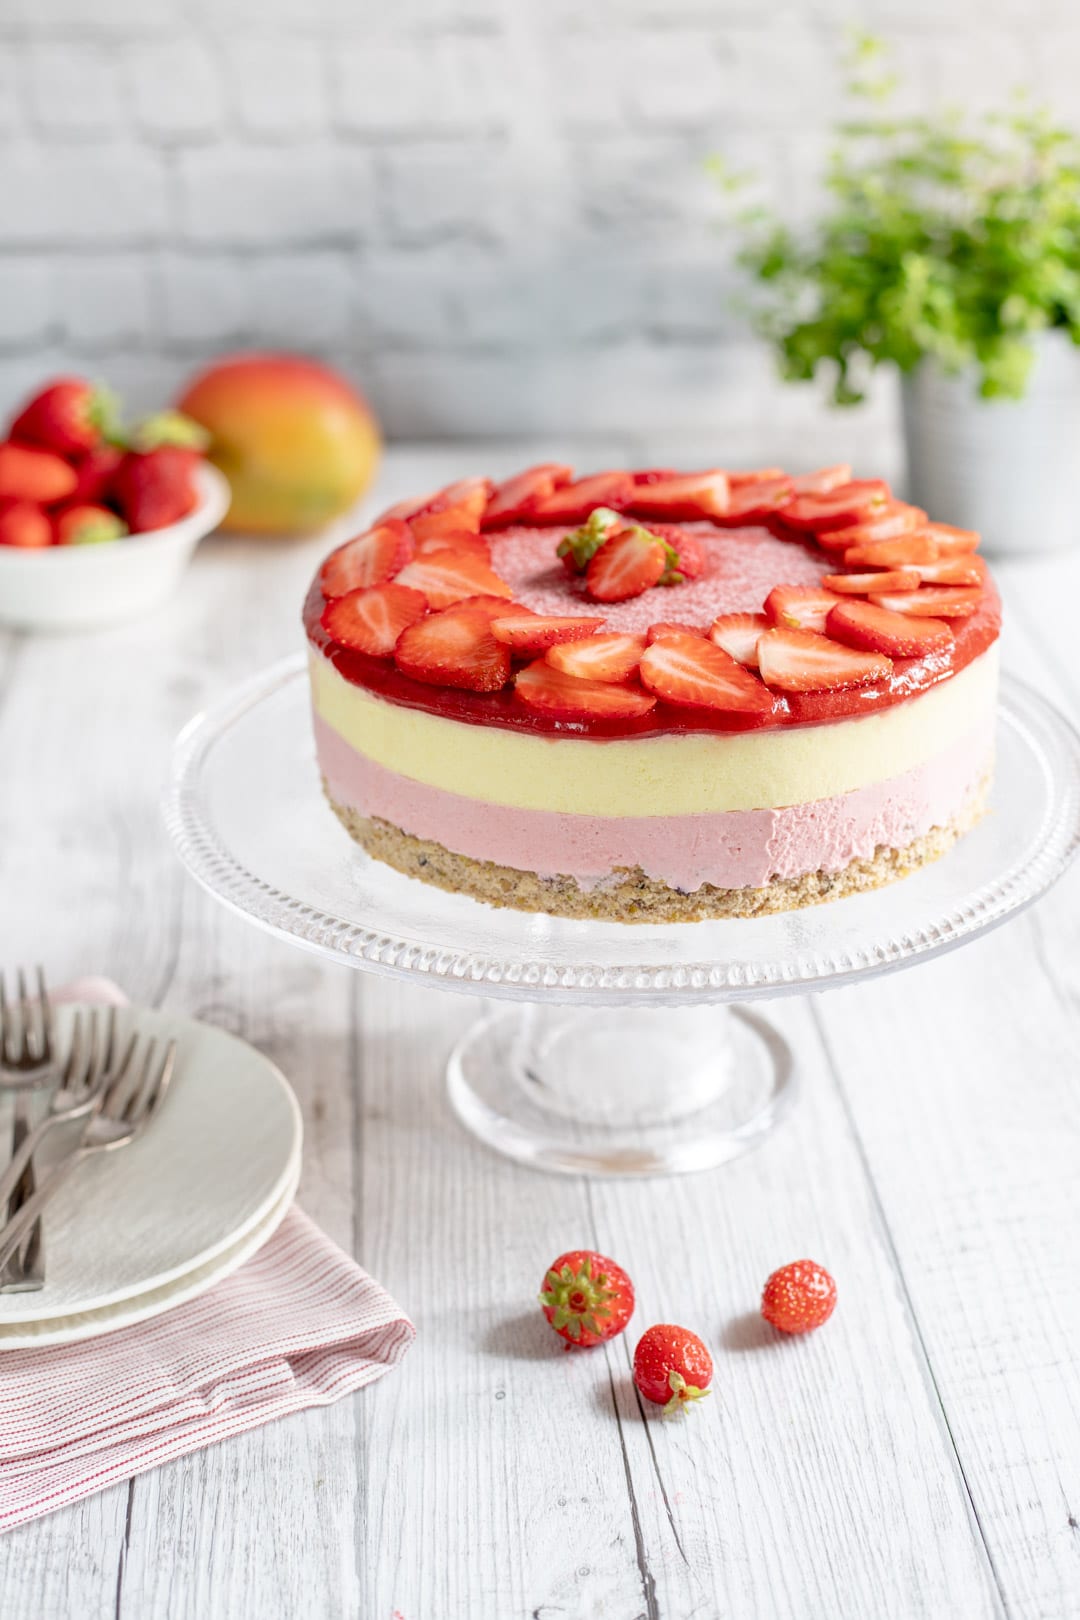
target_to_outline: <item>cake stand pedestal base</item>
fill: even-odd
[[[707,1170],[721,1165],[758,1145],[793,1099],[796,1086],[789,1046],[764,1018],[743,1008],[721,1005],[675,1008],[571,1009],[531,1005],[478,1020],[453,1049],[446,1069],[450,1101],[461,1122],[486,1145],[511,1158],[547,1171],[615,1177],[638,1177]]]

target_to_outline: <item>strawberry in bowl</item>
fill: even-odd
[[[202,431],[175,412],[163,412],[126,435],[120,429],[112,396],[82,378],[66,377],[47,384],[17,410],[0,441],[0,625],[45,629],[85,628],[119,621],[152,609],[171,595],[199,540],[218,524],[228,504],[228,487],[219,472],[204,461]]]

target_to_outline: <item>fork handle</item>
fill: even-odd
[[[95,1150],[84,1146],[77,1148],[57,1163],[35,1192],[19,1210],[15,1216],[0,1229],[0,1271],[14,1252],[18,1249],[23,1239],[53,1195],[79,1162]]]
[[[59,1116],[48,1114],[25,1134],[15,1131],[13,1138],[14,1145],[11,1158],[0,1177],[0,1210],[4,1210],[21,1179],[22,1174],[43,1140],[55,1124],[60,1123]]]

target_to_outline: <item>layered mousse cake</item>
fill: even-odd
[[[342,825],[370,855],[419,880],[497,905],[568,916],[651,923],[763,915],[879,887],[942,855],[983,813],[992,770],[1000,603],[972,533],[944,525],[844,466],[793,478],[774,468],[745,473],[607,472],[576,479],[568,466],[536,466],[500,485],[474,478],[394,508],[325,559],[304,605],[317,755],[326,794]]]

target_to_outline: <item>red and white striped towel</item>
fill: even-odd
[[[294,1207],[268,1243],[237,1272],[198,1298],[152,1320],[79,1344],[0,1352],[0,1530],[30,1520],[174,1458],[306,1407],[326,1405],[380,1377],[400,1360],[416,1335],[412,1324],[387,1293]]]

